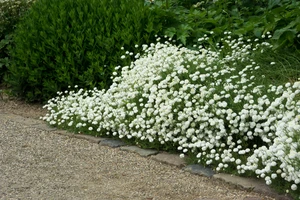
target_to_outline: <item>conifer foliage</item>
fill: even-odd
[[[24,98],[29,101],[44,101],[56,95],[56,92],[66,89],[70,85],[78,85],[84,88],[108,88],[111,82],[110,78],[115,66],[122,64],[126,64],[129,60],[121,60],[121,46],[133,52],[137,51],[136,45],[150,42],[161,28],[158,20],[150,9],[144,5],[144,1],[138,0],[38,0],[24,19],[17,27],[14,37],[15,45],[11,52],[13,62],[9,69],[7,81],[15,94]]]

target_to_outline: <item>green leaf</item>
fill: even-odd
[[[260,38],[262,36],[263,28],[255,28],[253,32],[256,37]]]
[[[268,9],[271,9],[276,6],[279,5],[280,1],[281,0],[269,0],[268,3]]]
[[[296,29],[290,29],[284,28],[282,29],[276,30],[273,35],[272,39],[277,40],[285,33],[288,33],[289,32],[294,35],[298,32],[297,31]]]
[[[145,29],[147,33],[150,33],[154,30],[153,23],[151,22],[147,24],[146,29]]]
[[[166,29],[164,33],[166,35],[171,38],[173,38],[173,37],[176,33],[177,32],[175,27],[171,27],[167,29]]]
[[[265,18],[267,21],[267,23],[275,23],[275,17],[274,13],[270,12],[266,14]]]
[[[177,40],[181,41],[184,45],[186,45],[186,41],[190,34],[189,32],[193,29],[190,26],[186,24],[183,24],[179,26],[177,33]]]

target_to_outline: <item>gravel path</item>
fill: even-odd
[[[118,148],[110,148],[86,141],[57,134],[30,127],[10,119],[1,117],[0,123],[0,199],[45,199],[66,200],[70,199],[91,200],[95,199],[104,200],[200,200],[208,199],[223,200],[234,200],[255,199],[266,200],[273,199],[263,195],[240,189],[221,181],[188,173],[179,168],[157,162],[149,158],[142,157],[136,154],[123,151]],[[28,117],[37,118],[37,115],[44,113],[40,106],[30,106],[20,102],[4,102],[0,100],[0,113],[13,113]]]

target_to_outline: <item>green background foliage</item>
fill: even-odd
[[[6,1],[0,1],[0,83],[1,85],[2,81],[4,75],[7,70],[7,66],[10,64],[9,53],[8,49],[10,45],[12,42],[12,34],[14,30],[17,23],[21,20],[23,15],[27,12],[31,5],[32,5],[33,1],[27,0],[8,0]]]
[[[207,0],[197,1],[189,0],[185,1],[175,0],[157,0],[148,6],[165,11],[162,15],[168,23],[164,27],[164,34],[175,39],[179,42],[187,46],[191,46],[196,42],[198,38],[203,37],[203,35],[213,31],[215,35],[213,43],[219,42],[222,34],[226,31],[232,32],[232,35],[238,36],[242,35],[248,38],[252,38],[260,37],[268,32],[274,34],[273,39],[274,49],[296,47],[298,50],[300,46],[300,40],[299,36],[300,30],[300,2],[293,0],[286,0],[282,1],[276,0],[264,0],[260,1],[256,0]]]
[[[57,94],[55,92],[65,90],[69,86],[79,85],[82,88],[90,88],[94,87],[103,88],[108,88],[111,82],[110,78],[115,66],[128,64],[129,60],[123,60],[120,58],[123,53],[120,48],[122,47],[131,52],[136,52],[135,44],[139,45],[150,42],[155,40],[155,35],[160,31],[161,27],[159,20],[141,0],[38,0],[32,7],[29,13],[17,27],[14,36],[14,46],[11,52],[13,64],[9,67],[9,72],[6,80],[14,93],[24,98],[29,101],[45,101]]]

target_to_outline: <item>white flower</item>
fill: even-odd
[[[271,174],[271,178],[274,179],[277,177],[277,174],[273,174],[275,173]]]
[[[297,185],[295,184],[294,183],[291,187],[291,191],[292,190],[296,191],[297,189]]]

